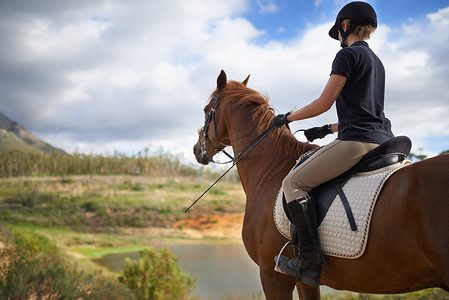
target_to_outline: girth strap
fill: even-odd
[[[352,231],[357,231],[357,226],[353,215],[352,210],[349,203],[347,198],[341,186],[337,183],[334,186],[338,194],[339,195],[344,208]]]

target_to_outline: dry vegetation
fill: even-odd
[[[39,294],[61,298],[68,291],[78,291],[81,299],[95,299],[96,295],[119,295],[123,299],[131,299],[130,292],[117,281],[117,274],[113,274],[92,263],[93,259],[112,252],[140,251],[147,247],[173,244],[222,243],[241,243],[241,227],[245,203],[245,197],[236,173],[229,174],[217,185],[187,214],[183,212],[219,175],[205,169],[184,165],[174,156],[161,153],[150,156],[147,151],[134,157],[128,157],[117,154],[111,157],[77,154],[71,156],[62,154],[21,153],[15,151],[0,154],[0,250],[2,257],[0,265],[0,295],[9,295],[19,281],[13,276],[7,285],[6,274],[8,270],[14,270],[11,276],[21,271],[31,276],[31,286],[43,287],[28,291],[35,299]],[[449,299],[448,294],[438,289],[405,295],[389,296],[385,299]],[[376,296],[352,294],[326,295],[324,299],[380,299]],[[61,286],[51,285],[48,279],[57,276],[61,281],[54,280]]]

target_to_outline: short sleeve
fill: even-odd
[[[351,76],[353,67],[355,66],[356,59],[356,55],[352,50],[348,48],[343,48],[345,49],[342,49],[337,53],[332,65],[331,75],[336,74],[345,76],[349,78]]]

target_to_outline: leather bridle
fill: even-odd
[[[204,126],[200,129],[203,134],[203,140],[200,146],[200,152],[201,156],[206,158],[210,162],[221,164],[231,163],[235,161],[233,157],[228,153],[224,150],[227,145],[221,141],[218,135],[217,129],[216,114],[216,109],[221,98],[221,93],[217,93],[212,97],[211,101],[214,101],[213,105],[207,116],[205,120]],[[216,153],[222,152],[231,159],[229,161],[221,163],[214,161],[212,156],[209,155],[206,148],[206,142],[208,142]],[[214,123],[215,137],[219,144],[220,144],[220,148],[215,146],[211,139],[209,138],[208,133],[207,134],[211,121]]]

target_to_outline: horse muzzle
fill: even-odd
[[[207,153],[206,149],[202,145],[200,142],[200,140],[198,140],[198,142],[194,145],[193,150],[197,162],[203,165],[207,165],[212,161],[210,157]]]

